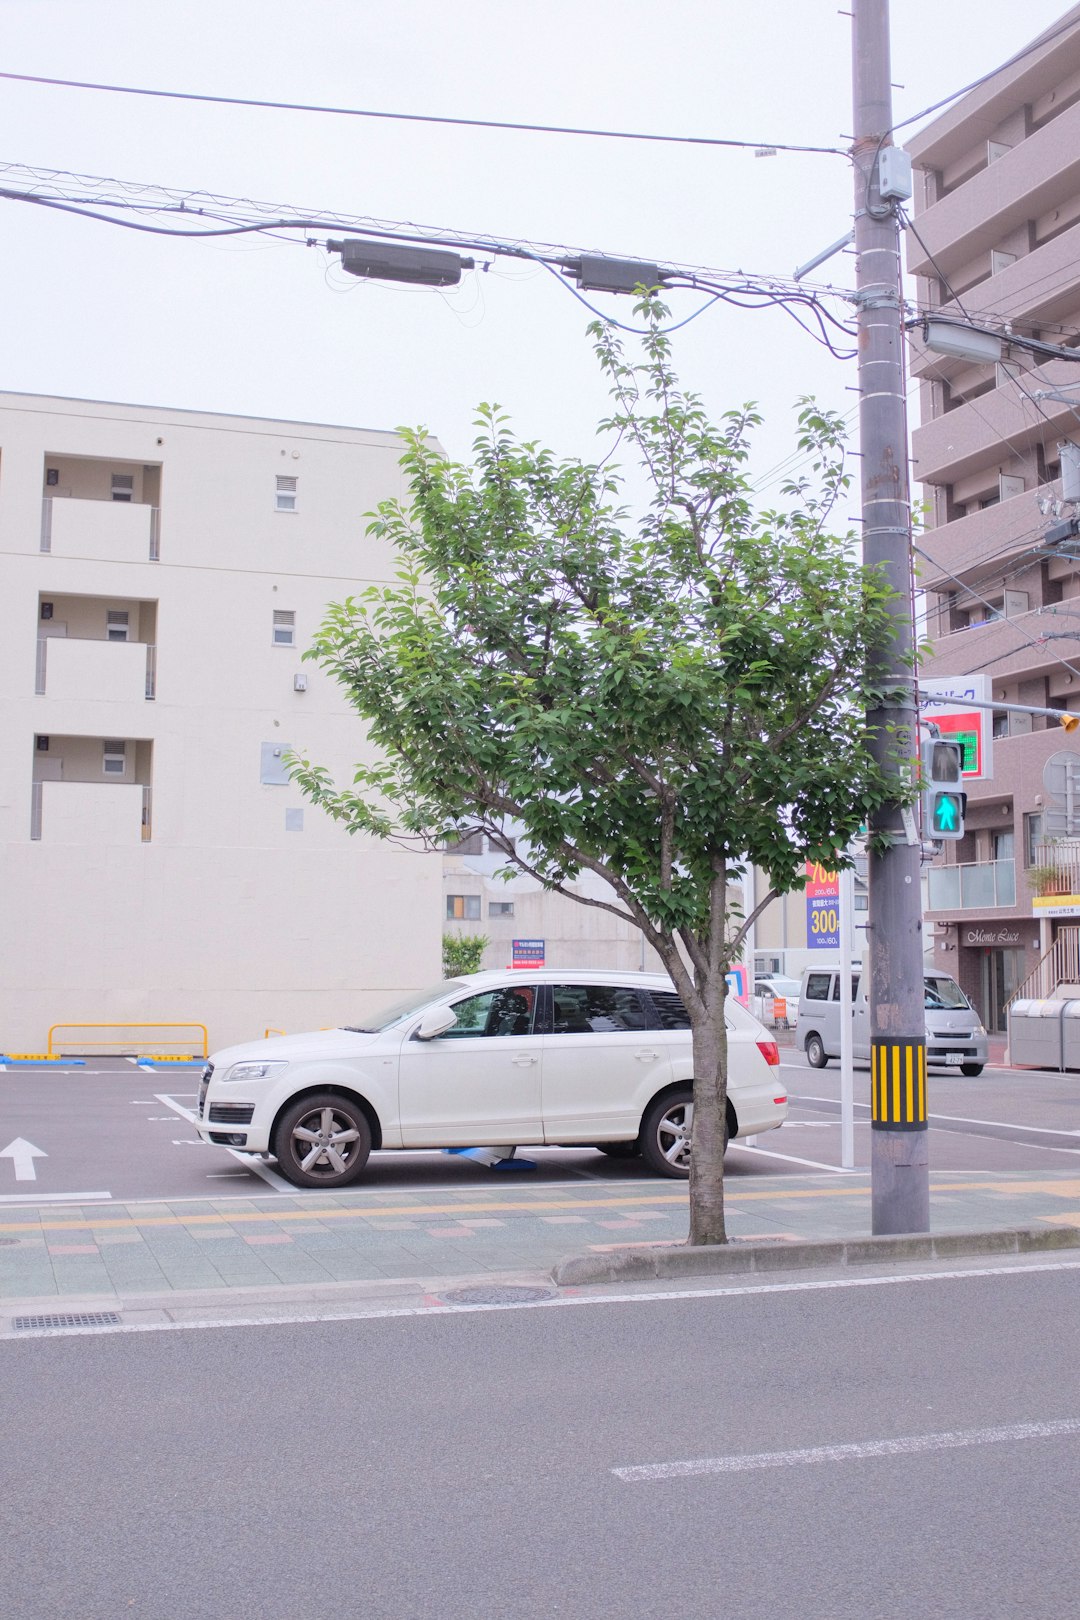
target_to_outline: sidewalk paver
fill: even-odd
[[[687,1189],[670,1181],[594,1182],[559,1188],[521,1185],[429,1191],[366,1189],[333,1194],[93,1205],[72,1208],[51,1204],[0,1207],[0,1300],[90,1297],[263,1287],[306,1287],[366,1280],[442,1279],[549,1270],[572,1254],[600,1254],[622,1247],[680,1244],[687,1230]],[[753,1241],[777,1243],[862,1239],[870,1233],[870,1180],[868,1172],[728,1182],[727,1199],[730,1238],[740,1246]],[[1080,1224],[1080,1176],[1068,1170],[1049,1174],[931,1174],[932,1231],[988,1232],[1025,1225],[1066,1226]]]

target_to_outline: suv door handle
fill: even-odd
[[[658,1060],[660,1054],[654,1050],[648,1049],[640,1049],[634,1054],[639,1061],[654,1061]]]
[[[512,1063],[518,1066],[529,1066],[538,1062],[537,1055],[524,1053],[515,1055],[511,1058]]]

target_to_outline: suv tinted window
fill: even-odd
[[[635,989],[597,985],[555,985],[553,989],[553,1033],[601,1033],[644,1030],[649,1023],[640,993]]]
[[[669,1030],[684,1030],[691,1028],[689,1016],[679,994],[672,992],[653,991],[649,993],[659,1019],[660,1027]]]
[[[515,985],[484,992],[452,1005],[458,1021],[438,1039],[513,1036],[532,1034],[537,1001],[536,987]]]
[[[831,975],[827,972],[812,972],[807,975],[803,995],[806,1000],[828,1000]]]

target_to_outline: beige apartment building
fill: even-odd
[[[1080,351],[1080,5],[1046,32],[1053,35],[961,99],[908,144],[915,168],[914,229],[907,232],[907,260],[921,308],[988,329],[1006,339],[1000,356],[980,363],[931,351],[912,332],[911,371],[919,383],[921,424],[913,435],[914,477],[925,486],[928,531],[916,538],[934,653],[924,673],[938,678],[986,674],[993,702],[1080,710],[1080,541],[1067,532],[1080,506],[1062,500],[1061,470],[1080,441],[1080,364],[1033,355],[1007,341],[1013,334]],[[1050,719],[1000,710],[993,713],[994,778],[970,784],[966,837],[929,871],[928,917],[937,965],[957,976],[991,1029],[1004,1029],[1004,1008],[1080,905],[1038,906],[1049,861],[1077,870],[1080,862],[1071,782],[1080,779],[1080,743]]]
[[[394,433],[70,399],[0,394],[0,528],[9,632],[3,654],[4,746],[0,760],[0,882],[4,919],[0,952],[0,1052],[42,1052],[52,1025],[205,1023],[212,1048],[264,1032],[362,1021],[365,1007],[438,979],[440,970],[440,860],[346,834],[289,784],[283,756],[293,746],[347,781],[366,746],[361,724],[335,683],[301,657],[328,604],[391,576],[387,547],[367,535],[365,515],[382,499],[404,492]],[[186,1031],[127,1031],[164,1053],[189,1043]],[[58,1032],[67,1049],[91,1038],[120,1042],[120,1030]]]

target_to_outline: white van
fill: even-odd
[[[987,1034],[972,1006],[956,982],[945,974],[933,972],[924,975],[927,1067],[959,1068],[964,1076],[979,1076],[988,1058]],[[801,988],[798,1041],[812,1067],[821,1068],[840,1055],[840,967],[804,969]],[[853,1059],[870,1062],[870,1023],[865,991],[866,974],[852,967]]]

